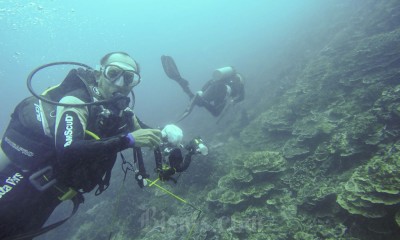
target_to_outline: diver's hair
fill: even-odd
[[[112,52],[107,54],[100,60],[100,64],[103,65],[105,64],[110,57],[112,55],[116,54],[120,54],[130,58],[134,61],[137,67],[137,72],[140,73],[140,67],[139,63],[128,54],[129,53],[123,52]]]

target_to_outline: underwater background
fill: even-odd
[[[76,61],[95,67],[102,56],[111,51],[124,51],[132,55],[141,65],[143,82],[135,88],[136,101],[135,112],[149,126],[161,127],[176,120],[186,107],[189,99],[175,82],[167,78],[161,67],[160,56],[164,54],[174,58],[183,77],[189,80],[191,89],[196,92],[212,75],[213,70],[230,64],[245,76],[246,97],[244,101],[226,113],[219,123],[203,108],[195,108],[192,114],[178,125],[183,129],[185,141],[200,135],[211,150],[207,156],[195,156],[189,169],[180,176],[177,183],[158,183],[186,201],[182,202],[154,186],[141,189],[130,172],[125,179],[118,160],[115,166],[110,188],[100,196],[90,193],[76,215],[58,228],[35,239],[205,239],[368,239],[400,239],[400,2],[396,0],[326,0],[282,1],[274,0],[234,1],[220,0],[186,1],[182,0],[46,1],[0,1],[0,98],[2,105],[0,113],[0,132],[4,132],[12,112],[17,103],[29,95],[25,79],[33,69],[43,64],[58,61]],[[61,81],[67,72],[67,66],[48,70],[34,80],[37,92]],[[56,211],[50,222],[68,216],[72,207],[67,202]],[[148,172],[155,178],[153,153],[145,151],[145,161]],[[124,151],[125,158],[131,160],[131,151]]]

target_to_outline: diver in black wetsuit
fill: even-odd
[[[245,91],[244,90],[244,79],[242,75],[236,72],[236,71],[233,67],[229,66],[217,69],[213,72],[213,78],[204,85],[201,91],[199,91],[195,94],[193,94],[189,87],[189,83],[186,79],[182,78],[172,57],[163,55],[161,59],[164,70],[168,77],[176,81],[181,87],[191,100],[188,106],[177,122],[181,121],[189,115],[195,106],[205,107],[213,116],[218,117],[230,106],[244,100]]]
[[[226,67],[224,68],[218,69],[215,71],[225,71],[224,74],[220,74],[207,82],[203,87],[202,90],[197,92],[192,101],[192,104],[205,107],[213,116],[219,116],[227,104],[234,103],[238,103],[244,100],[244,91],[243,76],[235,71],[232,67]],[[192,106],[189,107],[193,108]]]
[[[42,227],[55,208],[64,200],[72,200],[74,204],[74,213],[83,200],[82,193],[87,193],[97,187],[96,195],[100,194],[108,187],[112,171],[118,152],[131,147],[139,151],[141,147],[157,148],[161,142],[161,131],[157,129],[150,129],[140,121],[129,107],[129,92],[141,81],[139,65],[128,54],[121,52],[113,52],[101,58],[101,68],[97,70],[80,68],[71,70],[66,78],[59,86],[51,88],[41,95],[47,99],[60,103],[58,107],[33,97],[23,100],[15,109],[1,142],[0,159],[0,239],[30,239],[59,225],[64,221],[54,224],[50,228]],[[95,104],[102,101],[103,104]]]

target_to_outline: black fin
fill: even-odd
[[[177,81],[183,90],[189,97],[191,100],[194,96],[194,95],[190,89],[189,87],[189,83],[186,79],[182,78],[176,65],[174,60],[171,56],[161,55],[161,60],[164,71],[169,78],[174,80]]]
[[[161,59],[162,65],[165,72],[168,77],[179,82],[182,78],[177,67],[173,58],[169,56],[163,55],[162,54]]]

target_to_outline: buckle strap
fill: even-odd
[[[54,177],[53,179],[53,169],[51,166],[47,166],[42,169],[41,169],[34,173],[29,177],[29,180],[34,187],[38,190],[42,192],[53,186],[57,183],[57,181]]]
[[[29,180],[31,183],[37,190],[42,192],[45,191],[51,187],[53,187],[62,194],[58,196],[59,201],[64,201],[73,199],[77,194],[78,192],[72,188],[70,187],[66,187],[60,184],[59,185],[57,181],[54,177],[54,173],[53,168],[52,166],[47,166],[43,168],[32,174],[29,178]]]

